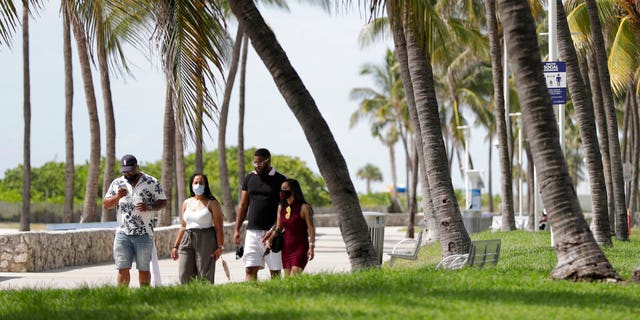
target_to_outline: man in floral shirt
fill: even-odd
[[[118,274],[117,280],[119,285],[128,286],[130,281],[130,271],[134,258],[139,272],[139,280],[140,286],[149,286],[151,278],[150,268],[153,246],[153,230],[155,223],[154,211],[162,210],[166,205],[166,197],[160,184],[157,179],[140,171],[137,160],[133,155],[127,154],[120,160],[122,177],[116,178],[111,184],[104,198],[103,203],[104,208],[109,209],[116,207],[116,212],[118,224],[113,247],[113,254]]]

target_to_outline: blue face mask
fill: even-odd
[[[204,193],[205,187],[204,185],[197,184],[193,184],[195,185],[192,185],[193,192],[197,195],[202,195]]]

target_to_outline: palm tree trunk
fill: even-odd
[[[493,143],[493,139],[494,135],[491,133],[489,133],[488,160],[488,185],[487,189],[488,195],[488,211],[491,213],[495,212],[494,211],[493,197],[492,184],[492,175]]]
[[[400,68],[400,72],[404,90],[406,94],[409,114],[414,130],[415,143],[414,147],[418,157],[418,168],[414,168],[423,174],[419,176],[423,197],[422,204],[425,222],[427,231],[425,235],[425,240],[429,243],[440,240],[440,236],[435,209],[432,202],[429,189],[429,183],[427,178],[422,136],[415,101],[408,61],[406,43],[403,25],[401,18],[392,18],[390,22],[396,49],[396,55]],[[390,18],[395,15],[389,14]]]
[[[558,263],[551,273],[551,277],[558,279],[587,280],[601,280],[606,279],[621,280],[596,242],[581,211],[575,191],[572,185],[565,160],[558,139],[559,135],[548,91],[545,85],[534,21],[527,1],[514,0],[500,0],[499,6],[508,48],[510,62],[518,89],[522,113],[523,125],[529,139],[542,199],[548,214],[548,221],[552,227]]]
[[[500,212],[502,217],[501,230],[506,231],[516,230],[514,214],[512,178],[512,162],[509,154],[507,134],[506,115],[504,96],[502,89],[503,77],[502,55],[495,8],[495,0],[486,0],[485,4],[491,56],[494,93],[495,114],[496,122],[496,132],[498,137],[499,147],[499,157],[501,173],[501,182],[502,204]]]
[[[273,77],[277,86],[289,107],[298,120],[312,149],[321,173],[327,184],[333,205],[339,213],[339,224],[343,238],[345,242],[352,269],[362,269],[378,265],[377,258],[357,196],[344,159],[326,122],[320,113],[313,99],[307,90],[272,32],[251,0],[234,0],[229,2],[232,11],[242,25],[254,48]]]
[[[615,229],[615,207],[611,169],[610,150],[609,146],[608,131],[600,87],[598,80],[599,68],[596,61],[594,53],[587,53],[588,76],[589,86],[592,92],[592,99],[594,107],[594,113],[597,125],[597,130],[599,133],[600,151],[601,151],[604,174],[606,190],[607,204],[607,211],[608,216],[606,221],[609,225],[610,233]],[[602,217],[595,216],[595,223],[605,223]]]
[[[603,171],[602,158],[597,137],[595,117],[593,107],[585,89],[576,52],[572,40],[563,5],[561,0],[557,0],[557,6],[558,10],[557,17],[558,43],[560,55],[567,64],[567,78],[576,117],[578,124],[588,171],[592,198],[592,211],[594,215],[594,220],[592,232],[598,244],[602,246],[612,246],[611,241],[607,209],[606,186]]]
[[[169,82],[166,85],[166,94],[163,129],[163,148],[161,176],[161,185],[167,197],[167,205],[160,211],[158,219],[159,225],[169,225],[171,220],[172,204],[171,206],[172,196],[172,185],[174,173],[175,145],[175,128],[176,118],[174,114],[173,104],[174,100],[174,93]]]
[[[595,0],[585,0],[585,4],[588,13],[591,30],[591,34],[595,50],[597,63],[600,66],[598,75],[604,104],[608,132],[611,166],[611,176],[612,180],[615,205],[615,223],[616,239],[623,241],[629,241],[628,229],[623,175],[619,141],[618,136],[618,125],[615,112],[615,105],[612,92],[605,47],[601,24],[599,19],[597,7]]]
[[[100,160],[100,129],[95,90],[93,83],[91,67],[88,51],[88,44],[85,32],[76,14],[73,12],[71,22],[73,32],[76,42],[78,55],[80,62],[81,74],[83,79],[85,96],[89,115],[90,135],[90,154],[87,179],[85,191],[85,199],[82,216],[80,222],[89,222],[96,221],[97,208],[96,204],[99,180]]]
[[[203,149],[204,145],[203,136],[204,118],[203,120],[204,112],[203,113],[204,105],[204,89],[198,90],[197,103],[198,108],[196,121],[195,136],[195,172],[203,173],[204,171]],[[205,81],[201,65],[197,65],[199,76],[203,84]],[[204,57],[201,56],[201,60],[199,61],[204,61]]]
[[[186,179],[184,149],[184,131],[183,122],[175,119],[176,123],[174,148],[175,148],[175,179],[174,184],[176,192],[176,204],[179,209],[174,212],[179,216],[180,209],[187,196],[187,187],[185,184]],[[171,213],[169,221],[164,221],[165,225],[170,225],[175,214]]]
[[[241,58],[239,86],[239,107],[238,111],[239,115],[238,124],[238,145],[237,150],[238,160],[238,195],[240,195],[242,190],[242,182],[246,174],[245,165],[244,136],[245,101],[246,70],[247,66],[248,44],[248,37],[243,31],[243,37]]]
[[[109,187],[115,176],[115,171],[116,153],[115,149],[116,131],[112,95],[110,85],[110,78],[108,66],[106,47],[106,40],[99,32],[97,44],[97,54],[98,58],[102,93],[106,132],[106,151],[103,178],[103,195]],[[101,222],[115,221],[115,208],[107,209],[102,207]]]
[[[435,210],[440,233],[442,256],[446,257],[454,254],[467,253],[470,245],[470,238],[464,225],[453,187],[443,139],[431,65],[427,59],[428,56],[419,45],[411,24],[406,24],[405,30],[408,64],[413,87],[415,102],[423,143],[423,149],[427,177],[429,181],[430,193]]]
[[[228,221],[235,221],[235,213],[229,180],[229,173],[226,158],[226,131],[229,106],[232,91],[235,83],[235,79],[237,72],[243,35],[243,31],[241,25],[239,25],[237,31],[233,48],[232,56],[228,74],[226,79],[226,83],[223,100],[220,110],[220,114],[218,130],[218,146],[219,172],[221,184],[221,190],[223,201],[222,206],[224,215]]]
[[[24,100],[23,105],[24,125],[23,148],[23,179],[22,202],[22,212],[20,216],[20,231],[30,231],[30,209],[31,169],[30,151],[31,131],[31,115],[30,74],[29,29],[29,14],[30,12],[28,0],[22,0],[23,8],[22,21],[23,27],[22,31],[23,59],[23,96]]]
[[[73,117],[73,90],[72,53],[70,29],[70,22],[68,8],[65,0],[61,5],[63,20],[63,50],[64,62],[65,84],[65,177],[65,192],[63,222],[69,223],[73,221],[74,187],[75,176],[74,155]]]
[[[630,161],[632,165],[631,182],[629,189],[629,213],[632,217],[636,207],[636,198],[634,195],[638,195],[638,180],[640,161],[640,148],[638,145],[640,142],[640,118],[638,114],[638,107],[633,92],[636,85],[634,80],[629,86],[628,93],[628,102],[630,106],[631,113],[630,117],[631,119],[632,135],[630,147],[630,152],[631,156]]]

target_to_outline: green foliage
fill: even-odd
[[[422,246],[418,261],[400,260],[393,269],[387,267],[342,274],[305,274],[276,281],[263,281],[255,283],[236,283],[212,286],[203,282],[163,287],[134,289],[106,286],[101,288],[0,290],[0,319],[125,319],[144,314],[144,318],[181,319],[434,319],[635,319],[640,311],[637,295],[640,285],[598,282],[588,283],[551,280],[548,275],[556,263],[554,250],[549,244],[549,232],[532,233],[517,231],[473,234],[473,239],[502,238],[502,247],[500,261],[497,266],[483,269],[470,268],[453,271],[436,271],[435,266],[440,258],[440,243],[435,243]],[[614,246],[605,250],[606,255],[623,277],[627,278],[637,262],[636,254],[640,249],[637,230],[631,241],[622,242],[614,240]]]
[[[310,170],[305,162],[296,157],[280,155],[273,155],[272,164],[275,168],[289,177],[297,179],[301,184],[307,200],[314,206],[325,206],[331,204],[325,182],[321,177]],[[64,203],[65,174],[65,163],[48,162],[37,168],[32,168],[31,202],[48,202],[60,204]],[[0,180],[0,198],[5,202],[22,202],[23,166],[21,165],[16,168],[5,171],[5,178]],[[204,173],[208,176],[212,192],[217,198],[221,198],[218,158],[217,150],[203,154],[205,164]],[[237,202],[239,186],[237,152],[237,147],[228,147],[227,152],[227,163],[229,171],[229,178],[233,197]],[[76,203],[82,203],[85,195],[85,188],[88,171],[88,164],[75,165],[74,198]],[[139,159],[141,171],[160,179],[162,166],[162,161],[149,162]],[[191,175],[195,172],[195,153],[185,156],[186,185]],[[253,170],[252,164],[254,149],[245,150],[245,159],[247,173]],[[104,166],[104,158],[101,162],[99,181],[102,181]],[[104,194],[100,182],[98,195],[100,200]]]
[[[359,194],[358,196],[361,207],[378,207],[382,206],[386,207],[391,204],[391,195],[387,192],[376,192],[378,193],[363,194]]]

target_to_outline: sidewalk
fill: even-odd
[[[69,267],[41,272],[15,273],[0,272],[0,290],[27,288],[76,288],[85,286],[94,287],[106,285],[116,285],[116,272],[114,264],[110,262],[105,264]],[[338,228],[332,227],[316,228],[316,257],[308,263],[304,273],[339,272],[347,272],[351,269],[344,242]],[[216,263],[216,274],[215,278],[216,284],[223,284],[231,282],[244,282],[244,267],[242,259],[235,260],[235,252],[226,252],[222,256],[229,266],[232,280],[227,280],[220,262]],[[169,258],[159,259],[162,285],[174,285],[179,283],[177,273],[178,263]],[[390,252],[395,243],[404,238],[403,226],[385,227],[384,248],[383,252]],[[130,287],[138,287],[138,276],[134,266],[131,272],[131,278]],[[261,270],[258,274],[259,280],[265,280],[269,278],[267,270]],[[388,261],[388,256],[383,253],[383,261]]]

